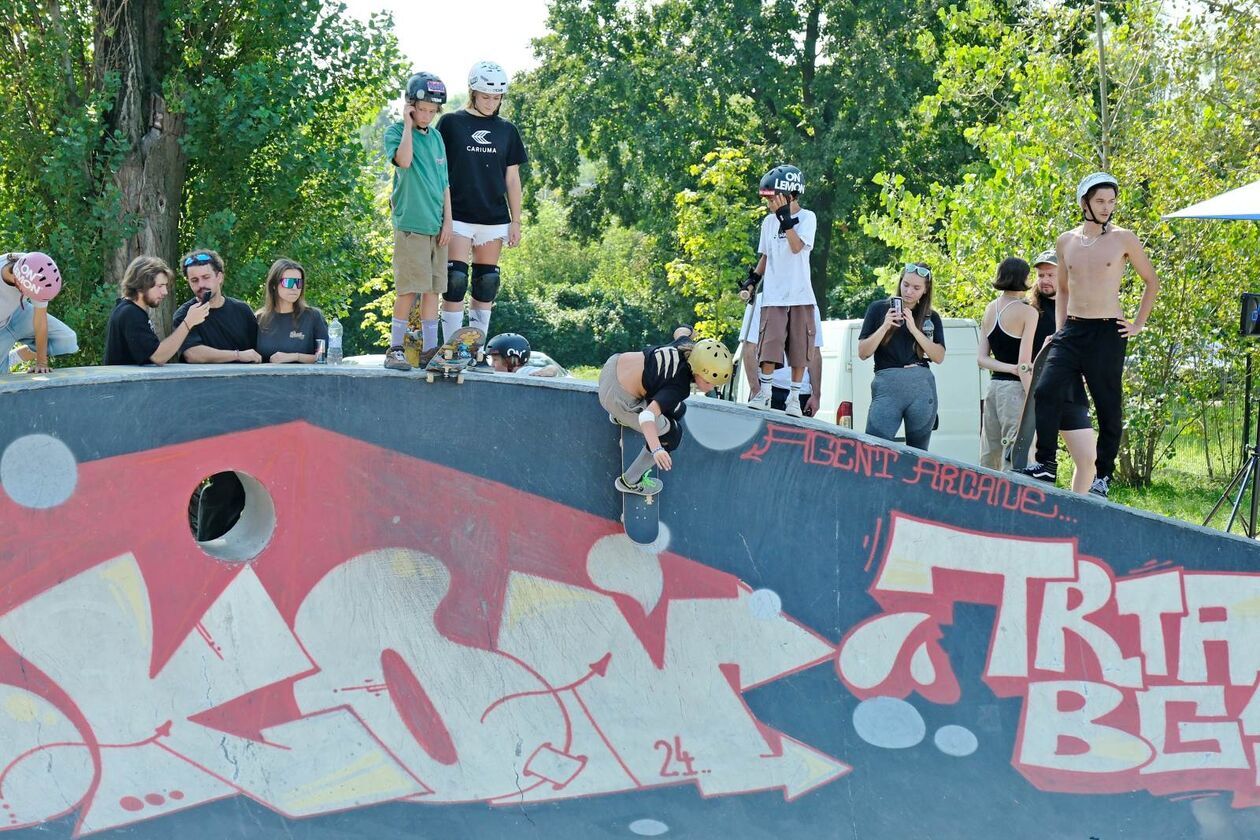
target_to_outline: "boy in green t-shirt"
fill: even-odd
[[[394,231],[393,270],[397,295],[391,322],[391,338],[384,365],[388,369],[411,370],[402,345],[417,293],[421,299],[422,340],[421,367],[431,359],[437,347],[439,295],[447,289],[447,248],[452,232],[452,215],[445,146],[441,135],[431,127],[447,98],[445,85],[435,74],[420,72],[409,78],[406,88],[402,121],[389,126],[384,135],[384,151],[393,165],[391,206]]]

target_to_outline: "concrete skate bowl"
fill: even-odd
[[[0,388],[0,825],[14,837],[243,838],[530,837],[567,838],[1099,838],[1241,838],[1258,836],[1260,553],[1251,542],[1084,499],[806,421],[695,399],[687,415],[688,434],[660,499],[661,539],[647,550],[629,543],[619,528],[618,435],[587,385],[470,377],[462,386],[377,370],[173,368],[143,372],[104,368],[6,380]],[[244,497],[232,527],[199,543],[190,528],[189,503],[206,476],[237,474]]]

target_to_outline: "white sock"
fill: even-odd
[[[453,338],[455,334],[463,325],[463,312],[442,310],[441,315],[443,338],[443,342],[450,342]]]
[[[475,327],[482,330],[483,334],[489,336],[488,330],[490,321],[491,309],[469,308],[469,326]]]

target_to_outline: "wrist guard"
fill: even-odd
[[[762,279],[762,275],[757,272],[755,268],[750,268],[746,279],[742,281],[737,285],[740,292],[747,290],[751,295],[755,293],[758,285]]]
[[[792,217],[790,203],[784,205],[774,212],[779,221],[780,227],[780,233],[785,233],[799,223],[799,219]]]

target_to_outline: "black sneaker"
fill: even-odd
[[[1057,464],[1043,464],[1035,462],[1021,470],[1022,474],[1028,477],[1054,484],[1057,478]]]
[[[1110,477],[1095,477],[1092,482],[1089,490],[1089,494],[1098,496],[1104,499],[1108,499],[1109,489]]]

